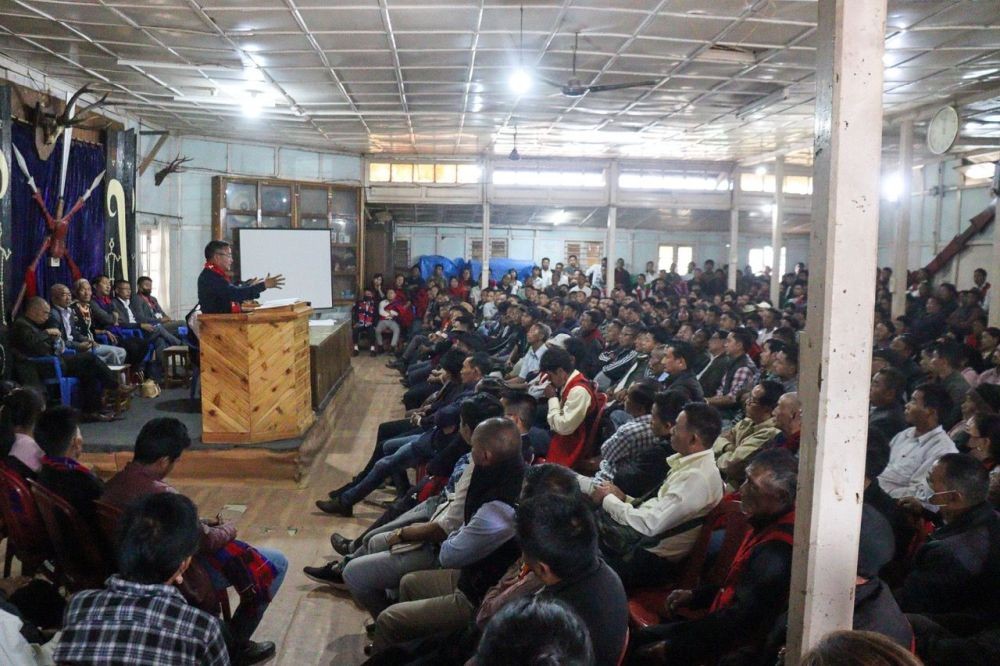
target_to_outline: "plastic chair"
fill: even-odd
[[[12,558],[16,556],[22,565],[22,574],[30,576],[39,571],[49,574],[43,564],[53,559],[54,551],[47,532],[32,495],[25,480],[17,473],[0,462],[0,512],[7,530],[8,538],[4,573],[5,577],[9,575]]]
[[[662,587],[635,590],[629,597],[629,615],[631,624],[638,629],[661,623],[661,612],[670,593],[676,589],[692,589],[700,584],[711,583],[722,584],[748,528],[747,518],[742,512],[739,503],[724,500],[708,514],[681,573],[673,583]],[[711,564],[706,567],[709,547],[713,533],[719,529],[724,530],[723,544]]]
[[[44,367],[48,366],[52,368],[52,375],[42,379],[43,385],[47,388],[51,386],[57,387],[59,394],[60,404],[67,406],[72,406],[74,393],[78,390],[78,380],[77,378],[64,375],[59,357],[55,356],[40,356],[28,358],[30,361]],[[72,353],[70,349],[63,353]]]
[[[28,481],[30,487],[53,548],[63,582],[70,593],[86,589],[101,588],[111,569],[108,559],[95,541],[95,534],[73,507],[62,498],[33,480]]]

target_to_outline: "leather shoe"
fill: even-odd
[[[376,620],[367,620],[364,624],[364,628],[366,635],[370,638],[374,636],[376,629]]]
[[[109,422],[114,420],[112,416],[102,412],[90,412],[82,415],[81,420],[85,423]]]
[[[354,551],[353,540],[343,536],[338,533],[332,533],[330,540],[334,551],[343,556],[349,555]]]
[[[276,647],[274,643],[269,641],[258,642],[250,641],[238,654],[235,663],[239,666],[248,666],[266,661],[274,657],[276,653]]]
[[[316,507],[325,513],[345,517],[353,517],[353,505],[345,504],[338,497],[337,499],[323,500],[316,501]]]
[[[365,656],[371,656],[373,652],[374,647],[372,642],[369,642],[365,644],[363,651]]]

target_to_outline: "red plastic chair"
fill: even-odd
[[[23,575],[31,576],[40,571],[48,575],[43,563],[53,560],[54,551],[46,529],[25,479],[4,464],[0,462],[0,512],[7,530],[8,538],[5,567],[5,578],[9,573],[11,561],[14,556],[21,562]]]
[[[71,593],[87,589],[97,589],[102,587],[112,568],[96,540],[93,531],[83,520],[75,508],[59,496],[33,480],[28,482],[55,553],[55,558],[61,573],[62,582]]]
[[[672,584],[661,587],[636,590],[629,596],[629,614],[632,625],[638,629],[661,623],[661,615],[667,598],[674,589],[691,589],[700,584],[722,584],[749,525],[737,502],[723,501],[708,514],[681,574]],[[713,532],[721,529],[725,531],[722,545],[710,567],[706,570],[708,550]]]

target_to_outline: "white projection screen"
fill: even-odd
[[[248,229],[237,229],[241,281],[245,281],[255,277],[264,278],[269,273],[273,275],[282,274],[285,278],[285,284],[282,290],[267,290],[261,296],[261,302],[269,300],[296,298],[311,302],[312,308],[321,309],[333,307],[332,290],[331,242],[330,230]]]

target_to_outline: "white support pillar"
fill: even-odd
[[[732,291],[735,291],[737,287],[737,271],[739,268],[739,250],[738,246],[739,224],[739,211],[737,190],[738,186],[738,175],[734,171],[733,178],[733,188],[731,192],[730,238],[728,258],[728,283],[727,288]]]
[[[893,292],[891,314],[894,319],[905,314],[908,283],[907,279],[909,258],[909,239],[911,223],[912,189],[913,123],[911,117],[901,121],[899,147],[899,173],[901,185],[899,199],[897,203],[895,233],[895,252],[893,266]]]
[[[784,155],[778,155],[775,162],[774,177],[775,183],[774,202],[772,212],[772,267],[770,289],[770,297],[772,304],[775,308],[780,307],[780,284],[782,276],[781,265],[781,251],[783,243],[784,200],[783,191],[784,169]]]
[[[483,201],[482,220],[482,267],[480,279],[481,289],[485,289],[489,286],[490,272],[490,234],[492,187],[492,160],[487,160],[482,170],[483,180],[482,197]]]
[[[616,232],[619,165],[617,160],[613,160],[608,171],[608,206],[607,237],[605,255],[607,259],[607,266],[604,277],[604,290],[609,294],[614,285],[614,271],[616,259]]]
[[[991,282],[997,282],[997,286],[991,286],[989,293],[988,308],[988,322],[990,326],[1000,327],[1000,219],[995,211],[995,218],[993,224],[993,238],[994,238],[991,267],[987,269],[988,273],[987,277]],[[1000,195],[994,201],[995,210],[1000,207]],[[999,183],[998,178],[994,177],[994,184]],[[999,164],[996,169],[1000,169]]]
[[[883,51],[887,0],[820,0],[818,14],[817,81],[809,300],[799,388],[803,412],[787,648],[788,664],[798,664],[802,654],[832,630],[852,628],[853,609],[865,462],[877,244],[882,116]]]

